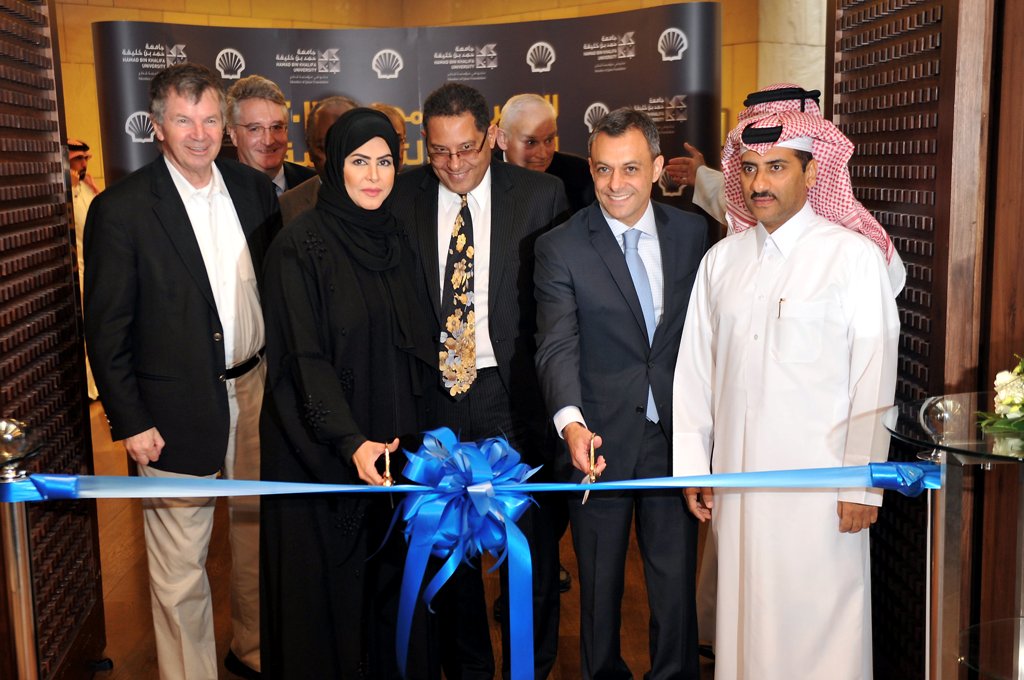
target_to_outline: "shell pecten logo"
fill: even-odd
[[[603,117],[608,114],[609,110],[608,106],[601,102],[596,102],[588,106],[584,115],[584,120],[589,132],[593,132],[594,128]]]
[[[549,43],[541,41],[535,43],[527,50],[526,61],[531,68],[531,71],[535,73],[547,72],[551,71],[552,66],[556,60],[556,54],[553,46]]]
[[[688,41],[683,31],[675,27],[671,27],[663,31],[658,40],[658,50],[661,55],[663,61],[674,61],[681,60],[683,53],[688,48]]]
[[[150,143],[154,140],[155,130],[152,121],[148,112],[144,111],[137,111],[130,114],[127,118],[125,124],[125,131],[131,138],[133,143]]]
[[[392,49],[385,49],[376,53],[372,60],[372,67],[374,71],[379,79],[393,79],[397,78],[404,65],[403,59],[399,53]]]
[[[239,79],[246,66],[245,59],[239,51],[233,48],[225,48],[219,52],[215,61],[216,67],[222,78],[229,80]]]

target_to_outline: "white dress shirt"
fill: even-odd
[[[226,366],[230,367],[248,360],[264,346],[265,334],[255,274],[247,242],[232,200],[216,165],[212,166],[212,180],[204,187],[196,188],[165,158],[172,179],[185,207],[202,256],[221,322]]]

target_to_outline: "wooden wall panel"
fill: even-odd
[[[907,267],[907,285],[897,300],[902,322],[897,401],[909,401],[940,393],[976,390],[981,319],[981,262],[984,240],[985,180],[991,42],[992,0],[829,0],[832,46],[829,54],[826,111],[857,147],[850,169],[856,195],[889,232]],[[928,596],[925,588],[927,507],[922,499],[902,499],[889,494],[872,537],[875,674],[883,678],[917,678],[925,676],[925,624],[928,613]],[[973,500],[968,493],[959,509],[968,528],[972,524]],[[889,454],[894,459],[914,458],[916,450],[896,447]],[[970,562],[964,564],[965,583],[970,583]],[[969,606],[962,608],[965,624]]]
[[[1024,58],[1024,36],[1019,29],[1024,23],[1024,4],[1016,0],[999,2],[999,47],[997,56],[998,98],[993,136],[992,213],[989,226],[991,237],[987,250],[985,296],[988,302],[987,319],[981,357],[983,388],[990,389],[992,376],[1016,363],[1016,355],[1024,355],[1024,232],[1021,225],[1024,218],[1024,86],[1019,74]],[[978,621],[989,621],[1018,615],[1013,570],[1007,568],[1024,548],[1018,544],[1015,523],[1019,492],[1016,466],[995,466],[986,476],[980,567],[980,597]],[[1000,652],[994,642],[982,639],[979,652],[988,658]]]
[[[75,271],[62,129],[59,72],[52,18],[54,9],[43,0],[0,0],[0,413],[26,422],[42,453],[29,464],[29,472],[88,473],[92,470],[90,434],[85,393],[81,315]],[[91,661],[100,657],[104,642],[98,539],[94,501],[30,504],[28,514],[39,679],[92,677]]]

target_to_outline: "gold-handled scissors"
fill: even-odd
[[[390,469],[390,452],[386,444],[385,446],[384,454],[385,458],[385,468],[383,476],[383,485],[388,487],[393,486],[394,482]]]
[[[595,453],[594,440],[597,435],[592,433],[589,452],[589,472],[580,483],[583,484],[592,484],[596,482],[597,476],[595,470]],[[588,488],[585,492],[581,504],[586,504],[589,497],[590,489]]]

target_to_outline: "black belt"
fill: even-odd
[[[249,359],[226,370],[224,375],[225,379],[235,379],[244,375],[249,372],[257,366],[265,350],[261,349]]]

